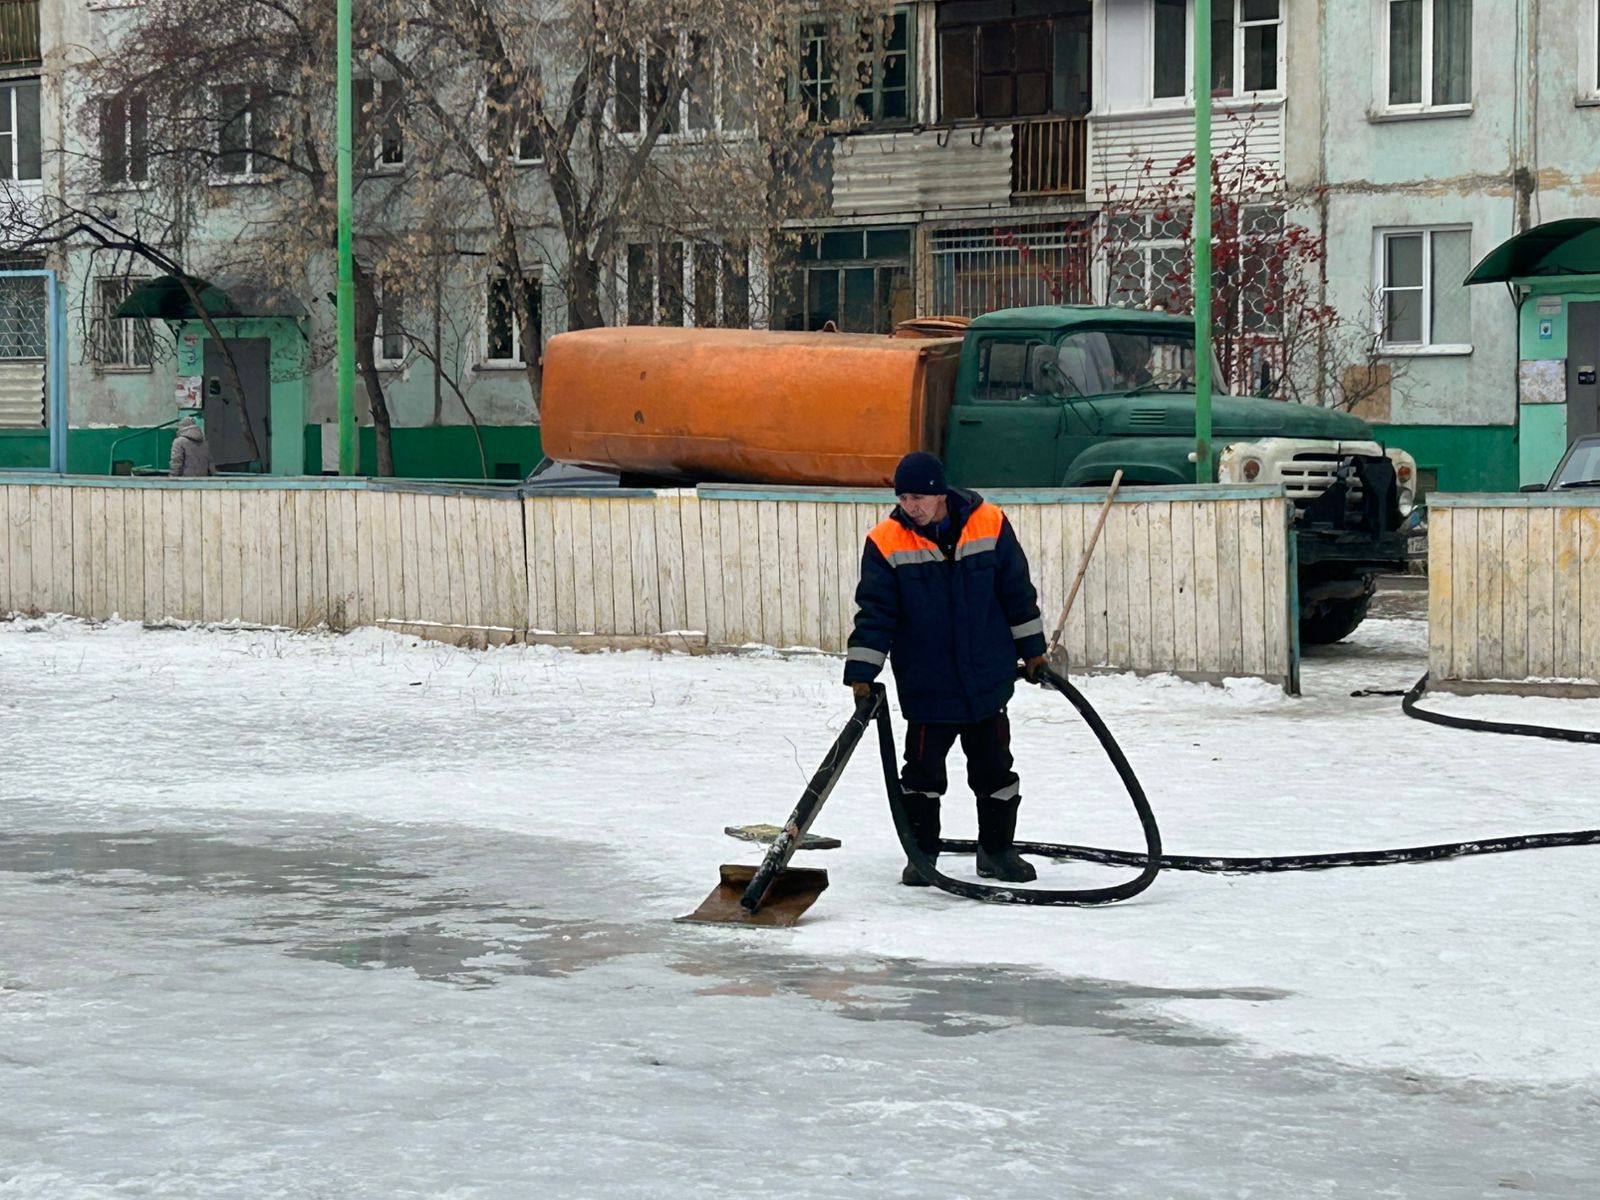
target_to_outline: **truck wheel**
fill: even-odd
[[[1358,598],[1325,600],[1311,613],[1302,615],[1299,624],[1299,635],[1302,646],[1333,644],[1345,638],[1359,626],[1367,614],[1371,598],[1370,594]]]

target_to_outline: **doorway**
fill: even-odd
[[[270,341],[266,338],[225,339],[226,348],[232,354],[244,394],[242,399],[233,386],[222,347],[208,338],[204,344],[204,377],[203,418],[212,460],[219,470],[268,472],[270,468]],[[241,405],[256,445],[253,451],[245,435],[240,416]]]
[[[1567,424],[1566,435],[1568,443],[1579,436],[1600,433],[1600,384],[1597,380],[1597,372],[1600,368],[1600,302],[1568,303],[1568,333],[1566,389],[1567,405]]]

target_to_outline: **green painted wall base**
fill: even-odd
[[[543,457],[538,426],[483,426],[484,455],[481,459],[471,426],[399,428],[392,431],[396,473],[400,478],[522,479]],[[68,473],[85,475],[112,474],[113,444],[138,430],[131,428],[71,429],[67,439]],[[0,470],[49,468],[49,437],[47,431],[0,431]],[[136,468],[166,468],[174,430],[167,428],[130,437],[115,448],[115,458]],[[321,460],[321,426],[304,427],[305,473],[336,472],[336,460],[324,467]],[[360,473],[371,476],[376,470],[375,433],[369,426],[360,430]]]
[[[1374,429],[1379,440],[1386,445],[1403,449],[1416,459],[1419,471],[1436,473],[1436,480],[1431,490],[1439,492],[1515,492],[1521,483],[1516,429],[1511,426],[1425,425],[1375,425]]]

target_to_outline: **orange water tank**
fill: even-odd
[[[914,449],[941,449],[961,346],[960,338],[621,326],[564,333],[548,341],[543,360],[541,434],[544,453],[559,461],[697,481],[876,486],[889,484],[898,459]]]

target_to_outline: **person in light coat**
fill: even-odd
[[[185,416],[179,423],[172,447],[169,462],[169,475],[175,477],[203,477],[215,474],[204,433],[192,416]]]

